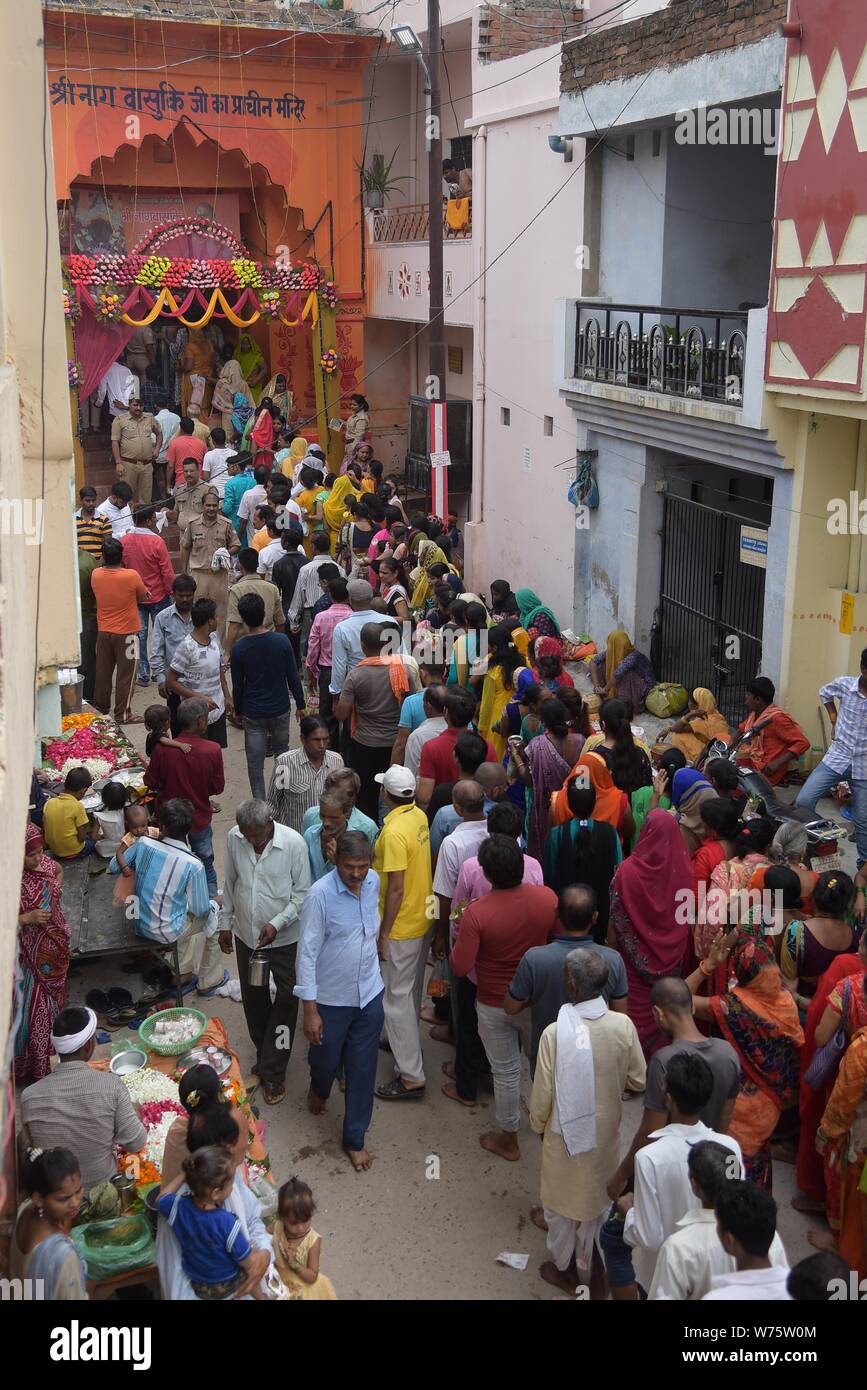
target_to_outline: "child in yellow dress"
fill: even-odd
[[[273,1231],[273,1245],[277,1270],[292,1299],[324,1301],[337,1299],[331,1280],[319,1272],[322,1239],[312,1227],[312,1218],[316,1208],[311,1188],[297,1177],[293,1177],[280,1188],[278,1195],[278,1218]]]

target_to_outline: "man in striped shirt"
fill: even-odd
[[[301,632],[302,650],[305,649],[308,636],[313,620],[313,607],[323,594],[319,579],[319,572],[323,564],[331,564],[330,541],[327,532],[318,532],[312,537],[313,558],[303,565],[299,572],[295,589],[286,618],[294,630]],[[336,566],[340,576],[345,579],[345,574],[341,566]]]
[[[135,922],[136,934],[166,944],[178,942],[180,971],[183,983],[194,975],[195,937],[206,928],[213,913],[204,865],[189,846],[188,839],[193,823],[193,807],[188,800],[176,798],[163,802],[158,815],[160,840],[144,837],[135,840],[132,846],[119,848],[115,859],[119,869],[134,869],[138,915]],[[216,935],[205,938],[198,976],[198,992],[203,993],[223,980],[225,974]]]
[[[852,792],[852,806],[856,835],[857,860],[859,868],[867,861],[867,649],[861,652],[859,676],[840,675],[819,690],[819,699],[828,711],[832,732],[832,742],[826,754],[810,775],[798,795],[795,804],[800,808],[814,811],[819,798],[827,794],[839,781],[848,781]]]
[[[107,517],[95,515],[97,502],[97,491],[91,486],[84,486],[78,491],[81,505],[75,516],[78,548],[102,560],[102,542],[111,535],[111,524]]]

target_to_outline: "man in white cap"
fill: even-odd
[[[67,1007],[57,1016],[50,1039],[61,1063],[53,1072],[23,1090],[19,1104],[23,1138],[28,1146],[45,1149],[59,1147],[71,1150],[79,1159],[82,1183],[86,1191],[115,1175],[117,1168],[112,1146],[118,1144],[134,1154],[145,1146],[147,1133],[132,1104],[127,1088],[117,1075],[88,1066],[96,1045],[97,1017],[93,1010],[83,1007]]]
[[[383,1002],[387,1039],[394,1061],[394,1078],[376,1088],[376,1095],[382,1100],[422,1100],[425,1092],[425,1078],[419,1029],[419,1017],[429,941],[437,914],[436,900],[433,895],[428,824],[426,815],[415,803],[415,778],[407,768],[395,764],[375,777],[382,789],[386,813],[375,848],[373,866],[380,879],[380,914],[379,951],[385,988]]]

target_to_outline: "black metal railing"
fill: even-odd
[[[574,368],[574,377],[669,395],[742,406],[748,320],[747,313],[608,304],[578,300]]]

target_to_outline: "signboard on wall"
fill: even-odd
[[[158,192],[105,191],[100,187],[73,187],[71,194],[71,248],[73,252],[90,255],[102,252],[129,253],[138,242],[161,226],[188,216],[204,217],[224,225],[240,238],[239,202],[238,194],[202,191],[199,197],[189,193],[183,200],[178,192]],[[213,242],[202,238],[203,248],[199,254],[207,258],[218,254]]]
[[[842,592],[841,597],[839,627],[840,635],[851,635],[853,631],[855,602],[854,595],[848,592]]]
[[[743,563],[767,569],[768,540],[768,530],[741,524],[740,531],[739,559]]]

